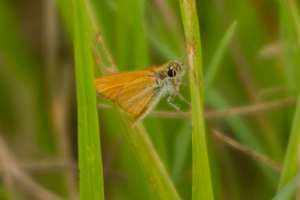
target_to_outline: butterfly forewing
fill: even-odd
[[[112,101],[115,101],[118,93],[121,88],[125,85],[139,78],[144,76],[148,76],[153,74],[152,72],[148,71],[136,70],[138,71],[133,71],[129,72],[114,74],[112,75],[102,76],[95,79],[95,83],[97,92],[102,96]]]

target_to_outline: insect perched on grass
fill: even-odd
[[[182,82],[181,81],[186,69],[185,65],[181,62],[177,61],[171,61],[163,65],[155,66],[151,66],[141,70],[137,70],[126,72],[103,76],[96,78],[95,81],[96,89],[99,95],[115,103],[125,111],[133,116],[132,123],[134,124],[147,115],[156,105],[166,94],[169,94],[167,101],[172,107],[181,112],[178,106],[170,102],[173,97],[177,95],[183,100],[190,105],[190,103],[184,99],[182,95],[178,93],[179,86]]]

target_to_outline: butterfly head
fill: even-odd
[[[186,68],[184,64],[182,62],[178,61],[171,61],[167,67],[166,69],[166,73],[169,79],[173,79],[175,84],[176,84],[177,80],[178,81],[180,82],[181,79],[185,72],[185,68]]]

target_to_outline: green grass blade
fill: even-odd
[[[297,19],[291,18],[291,11],[296,8],[291,9],[288,3],[284,1],[279,1],[280,5],[280,23],[281,45],[282,51],[281,51],[283,63],[283,68],[285,71],[285,76],[287,88],[290,94],[297,95],[299,86],[300,68],[299,69],[300,59],[300,53],[299,46],[297,45],[300,35],[297,39],[297,33],[300,33],[300,30],[297,29]],[[296,14],[294,11],[292,17]]]
[[[295,193],[297,185],[297,176],[295,176],[287,182],[278,192],[274,198],[271,199],[273,200],[285,200],[289,198]]]
[[[296,1],[287,2],[283,1],[279,1],[281,10],[281,41],[283,50],[282,51],[282,55],[284,67],[286,74],[287,84],[289,92],[293,94],[298,94],[298,99],[295,112],[293,118],[293,122],[288,145],[284,160],[283,168],[280,179],[278,190],[282,189],[286,185],[288,181],[296,175],[298,171],[298,151],[299,145],[300,123],[300,109],[299,86],[299,81],[300,73],[299,69],[300,59],[300,50],[298,45],[295,45],[300,38],[300,34],[299,19],[296,19],[299,17],[299,13],[297,10]]]
[[[291,133],[289,140],[288,148],[287,149],[283,167],[280,180],[279,186],[278,190],[284,187],[290,179],[296,175],[298,170],[298,150],[299,144],[300,124],[300,97],[299,95],[297,105],[293,122]]]
[[[143,23],[144,15],[144,1],[132,0],[121,0],[117,1],[119,10],[116,22],[117,36],[116,35],[117,47],[118,51],[117,52],[116,62],[119,68],[128,70],[137,69],[143,68],[148,66],[149,64],[147,49],[147,43],[144,31]],[[134,57],[131,55],[139,56],[139,58]],[[132,6],[127,6],[129,4]]]
[[[75,56],[76,78],[77,99],[78,109],[78,138],[79,158],[80,180],[80,199],[104,199],[102,170],[102,166],[100,150],[99,128],[98,125],[97,110],[94,83],[93,60],[89,37],[89,28],[87,22],[87,17],[85,1],[79,0],[73,0],[74,16],[74,50]]]
[[[230,26],[229,28],[222,39],[221,42],[218,47],[208,68],[208,70],[205,74],[203,84],[204,82],[203,91],[204,100],[206,99],[211,87],[214,80],[216,76],[218,69],[220,65],[219,64],[224,53],[225,49],[228,45],[231,38],[232,37],[235,30],[236,29],[237,21],[234,21]]]
[[[198,19],[195,7],[195,2],[192,0],[187,1],[179,0],[180,4],[185,34],[189,56],[189,65],[190,87],[191,92],[192,114],[192,161],[193,173],[192,188],[192,198],[196,200],[201,199],[209,200],[213,198],[213,194],[209,163],[206,140],[203,112],[203,99],[202,86],[203,82],[202,77],[203,77],[202,70],[202,57],[201,46],[200,33]]]
[[[131,124],[127,123],[125,124],[127,131],[126,136],[128,140],[137,154],[137,155],[142,166],[150,180],[151,183],[161,199],[166,199],[179,200],[180,198],[168,174],[153,145],[147,133],[143,124],[139,122],[136,127],[132,128]],[[120,113],[123,115],[125,113]]]
[[[300,38],[300,18],[299,20],[300,14],[299,7],[299,3],[297,3],[297,1],[293,0],[295,1],[290,1],[288,2],[289,10],[290,11],[293,24],[293,26],[295,30],[297,38]]]

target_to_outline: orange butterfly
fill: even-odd
[[[96,89],[99,95],[115,103],[125,111],[133,116],[132,123],[134,124],[147,115],[156,105],[166,94],[170,94],[167,100],[169,104],[179,111],[179,107],[170,102],[173,97],[177,94],[180,98],[189,104],[178,92],[179,86],[181,84],[181,80],[185,72],[186,68],[182,62],[176,61],[172,61],[163,65],[157,66],[151,66],[141,70],[137,70],[126,72],[103,76],[96,78],[95,81]]]

